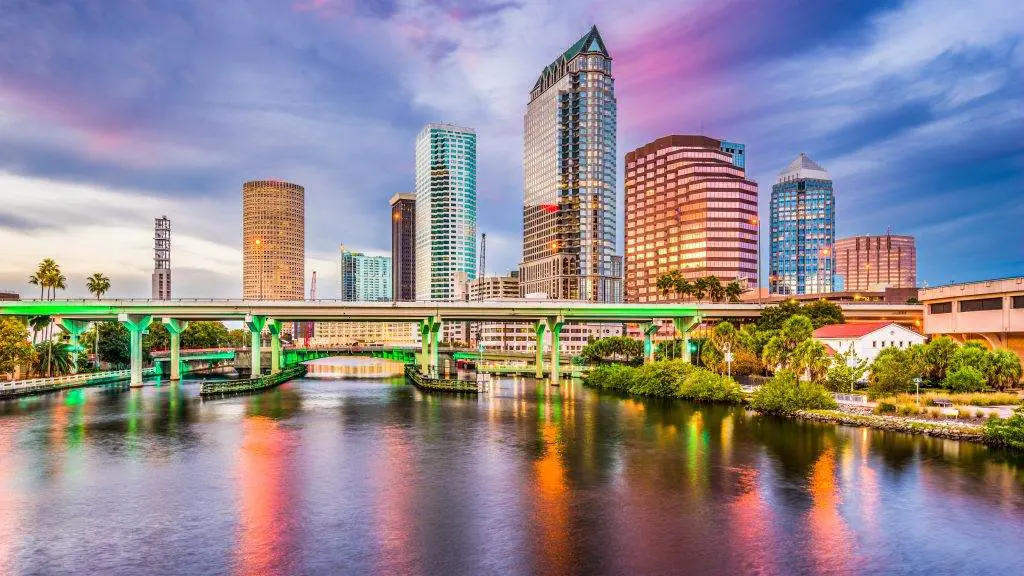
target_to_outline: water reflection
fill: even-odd
[[[126,388],[88,388],[0,403],[0,573],[131,572],[180,564],[179,571],[249,574],[318,573],[740,573],[1024,573],[1019,543],[1024,540],[1024,479],[1020,457],[971,444],[760,417],[739,408],[618,397],[567,384],[557,388],[529,379],[493,380],[479,397],[424,393],[395,381],[298,380],[260,394],[201,401],[196,383]],[[83,565],[78,551],[86,549],[94,562]],[[99,530],[111,537],[97,540],[88,535]],[[984,546],[984,556],[968,553]]]

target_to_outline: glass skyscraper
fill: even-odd
[[[416,260],[416,300],[449,300],[455,298],[456,286],[455,277],[458,272],[465,272],[467,279],[475,279],[477,269],[476,239],[477,225],[476,184],[476,135],[473,129],[446,124],[429,124],[418,135],[416,141],[416,185],[415,214],[416,240],[415,256]]]
[[[802,153],[779,174],[777,182],[772,188],[770,211],[770,261],[769,288],[773,294],[803,294],[832,292],[834,288],[835,232],[835,201],[832,181],[827,171]]]
[[[531,92],[524,120],[524,164],[523,257],[520,266],[521,294],[543,293],[552,298],[618,303],[622,298],[622,259],[616,255],[616,142],[617,110],[610,56],[597,29],[593,28],[543,70]]]
[[[392,299],[392,259],[387,256],[368,256],[362,253],[350,251],[343,244],[340,248],[339,268],[340,274],[341,299],[347,301],[386,301]]]

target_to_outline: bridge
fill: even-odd
[[[252,335],[251,349],[261,349],[261,333],[267,328],[271,341],[271,374],[281,370],[283,357],[280,337],[282,322],[305,321],[416,322],[421,337],[420,370],[437,372],[440,328],[443,322],[520,322],[533,324],[537,343],[535,361],[539,379],[544,365],[543,337],[546,331],[551,333],[550,383],[558,385],[560,377],[560,334],[565,323],[639,323],[644,335],[645,356],[652,360],[654,349],[652,338],[659,320],[672,320],[678,336],[685,339],[690,331],[703,321],[724,318],[756,318],[767,305],[755,303],[706,304],[692,303],[646,304],[613,304],[558,300],[536,300],[526,299],[473,302],[385,302],[219,300],[182,299],[166,301],[121,299],[117,300],[33,300],[0,302],[0,314],[29,317],[52,316],[69,332],[72,348],[77,356],[79,337],[93,321],[118,320],[128,329],[130,337],[131,386],[142,386],[142,335],[156,318],[167,327],[170,337],[170,380],[180,379],[180,336],[189,322],[198,320],[243,321]],[[849,321],[890,320],[905,323],[920,324],[922,313],[921,305],[893,305],[873,302],[840,304]],[[251,374],[261,374],[260,354],[251,354]],[[684,355],[688,355],[688,346],[683,345]]]

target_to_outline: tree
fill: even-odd
[[[72,366],[72,362],[68,345],[64,343],[49,340],[41,342],[35,346],[35,362],[33,368],[36,374],[43,375],[44,374],[48,377],[57,376],[70,373]]]
[[[857,358],[851,350],[847,352],[838,354],[826,374],[823,382],[824,386],[831,392],[843,392],[852,391],[856,383],[860,381],[866,372],[866,361],[862,360],[856,360],[852,366],[849,360]]]
[[[816,329],[826,325],[837,324],[841,324],[846,321],[840,306],[832,302],[822,299],[817,301],[806,304],[802,306],[799,313],[809,318]]]
[[[678,270],[673,271],[673,277],[675,284],[675,291],[680,298],[683,299],[694,295],[694,285],[686,279],[684,275]]]
[[[970,341],[956,350],[951,357],[948,368],[948,372],[954,372],[968,366],[973,368],[983,374],[988,373],[988,365],[990,358],[989,354],[984,345],[977,341]]]
[[[781,329],[783,323],[792,316],[800,313],[801,309],[799,304],[794,300],[790,299],[783,302],[778,305],[765,307],[757,322],[758,328],[765,330],[777,330]]]
[[[988,371],[986,375],[989,385],[1001,391],[1006,389],[1015,387],[1020,381],[1022,374],[1022,368],[1019,358],[1011,351],[1004,349],[999,349],[991,352],[988,364]]]
[[[191,323],[182,334],[181,339],[181,347],[187,349],[215,348],[229,345],[230,341],[227,329],[222,322],[216,321],[200,321]]]
[[[97,333],[100,340],[97,348],[100,361],[107,362],[116,366],[124,366],[130,362],[130,347],[128,330],[120,322],[114,321],[98,322]]]
[[[656,288],[663,296],[667,296],[675,290],[675,284],[672,273],[664,273],[657,278],[656,283]]]
[[[760,412],[768,414],[787,415],[799,410],[826,409],[837,409],[836,401],[821,385],[814,382],[801,382],[793,371],[781,370],[767,382],[755,391],[751,399],[751,407]]]
[[[95,295],[98,301],[110,288],[111,286],[110,279],[101,273],[97,272],[88,277],[86,283],[87,288],[90,293]]]
[[[715,327],[712,332],[712,340],[719,349],[723,351],[736,345],[738,336],[738,332],[730,322],[726,321],[720,321]]]
[[[643,342],[624,336],[614,336],[594,340],[583,347],[580,355],[589,363],[619,362],[629,364],[637,365],[642,362],[644,353]]]
[[[734,280],[728,283],[725,288],[725,295],[729,303],[736,303],[740,302],[740,297],[744,291],[739,282]]]
[[[788,348],[791,350],[795,348],[797,344],[811,337],[814,329],[810,319],[802,315],[794,315],[783,323],[782,327],[779,334],[784,340]]]
[[[979,370],[969,365],[965,365],[955,370],[951,371],[943,382],[951,391],[963,393],[968,392],[978,392],[984,390],[985,386],[985,375]]]
[[[40,286],[40,300],[44,299],[46,296],[55,271],[59,274],[59,267],[53,259],[49,258],[45,258],[38,264],[36,273],[29,277],[29,284]]]
[[[692,286],[692,290],[691,292],[693,296],[697,301],[699,303],[705,298],[708,293],[708,289],[709,289],[707,277],[703,277],[695,280]]]
[[[808,338],[800,343],[793,349],[791,365],[798,375],[806,374],[811,381],[818,382],[822,380],[831,364],[831,360],[823,344],[813,339]]]
[[[869,379],[868,395],[871,399],[889,396],[913,390],[915,386],[915,379],[922,377],[923,367],[918,355],[906,350],[894,347],[883,348],[872,364]]]
[[[235,348],[242,348],[249,344],[250,337],[248,331],[241,329],[233,329],[228,331],[228,346]]]
[[[924,377],[934,383],[942,382],[946,377],[951,361],[959,346],[954,340],[947,336],[940,336],[927,343],[923,350],[924,372]]]
[[[17,317],[3,316],[0,320],[0,374],[6,374],[14,371],[16,367],[24,365],[33,359],[33,347],[28,341],[28,331],[26,323]]]
[[[737,343],[743,348],[749,351],[760,359],[764,348],[767,343],[776,333],[776,331],[770,330],[759,330],[756,324],[744,324],[737,333]]]
[[[713,303],[724,301],[726,295],[725,288],[717,277],[712,275],[709,275],[704,278],[706,292],[709,300]]]

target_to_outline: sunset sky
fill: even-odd
[[[920,0],[903,2],[759,0],[592,1],[248,0],[78,1],[0,0],[0,289],[34,294],[25,281],[42,257],[55,257],[70,280],[68,296],[85,295],[84,276],[100,270],[113,279],[112,297],[148,297],[154,216],[172,218],[175,297],[240,296],[241,183],[250,179],[281,178],[306,186],[307,276],[317,269],[323,298],[337,295],[337,245],[378,253],[390,252],[388,198],[413,188],[413,139],[425,123],[444,121],[474,127],[478,135],[478,222],[488,237],[488,273],[514,268],[520,258],[523,112],[539,71],[596,23],[612,56],[619,110],[620,246],[622,159],[626,152],[661,135],[698,132],[747,144],[749,175],[759,183],[763,219],[777,172],[802,151],[830,171],[836,191],[838,236],[891,231],[918,237],[919,282],[931,284],[1024,274],[1024,3],[1019,0]]]

